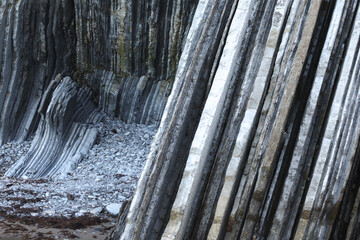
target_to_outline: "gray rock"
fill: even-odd
[[[51,177],[49,176],[65,177],[67,173],[75,169],[77,165],[94,143],[97,135],[96,129],[91,126],[101,120],[101,116],[92,102],[91,104],[91,90],[84,88],[80,88],[68,77],[62,80],[58,79],[51,82],[42,99],[39,111],[42,118],[29,152],[6,172],[6,176],[11,177],[20,177],[27,178],[26,174],[31,172],[31,178]],[[72,154],[63,154],[65,151]]]
[[[121,204],[112,203],[112,204],[106,206],[106,210],[109,214],[113,216],[117,216],[119,214],[121,206]]]
[[[99,207],[95,208],[91,210],[90,211],[91,214],[96,215],[100,214],[102,212],[103,208],[104,207]]]

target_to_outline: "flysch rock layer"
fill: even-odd
[[[117,117],[129,123],[159,124],[164,108],[172,87],[185,36],[188,31],[197,2],[188,0],[153,1],[87,0],[76,1],[72,0],[21,0],[17,1],[0,0],[0,144],[15,140],[23,141],[36,131],[40,117],[37,113],[40,100],[50,82],[58,74],[71,77],[76,82],[91,88],[95,95],[96,100],[106,113]]]
[[[168,97],[172,87],[177,65],[183,44],[183,39],[188,29],[197,1],[183,0],[174,0],[166,1],[158,0],[150,1],[136,0],[132,1],[120,0],[91,0],[87,1],[74,1],[76,33],[77,70],[76,74],[80,81],[84,81],[98,91],[103,97],[99,100],[107,114],[119,116],[123,121],[150,124],[159,123]]]
[[[360,20],[359,1],[307,1],[293,0],[263,1],[209,1],[199,1],[178,67],[175,82],[150,153],[132,202],[119,217],[117,229],[112,234],[111,239],[230,239],[359,239],[359,214],[359,140],[360,134],[359,115],[359,28]]]
[[[91,91],[87,88],[79,88],[68,76],[61,80],[58,78],[52,81],[44,94],[40,104],[39,111],[41,119],[33,141],[28,153],[13,165],[10,168],[5,174],[6,177],[29,178],[57,177],[64,178],[66,174],[74,170],[83,157],[93,145],[97,136],[97,131],[94,125],[100,121],[102,116],[96,107],[91,101],[92,95]]]
[[[271,1],[249,0],[150,0],[50,0],[0,0],[0,145],[13,140],[22,141],[36,131],[32,146],[26,156],[8,170],[7,176],[25,177],[62,176],[75,167],[95,139],[94,123],[99,122],[100,117],[91,99],[105,112],[124,121],[160,125],[132,201],[122,206],[117,226],[110,238],[126,240],[181,239],[359,239],[360,176],[359,71],[360,21],[359,0],[277,0]],[[76,84],[69,79],[50,81],[59,74],[72,77]],[[95,94],[92,99],[90,91],[79,86],[87,86]]]

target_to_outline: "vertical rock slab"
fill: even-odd
[[[344,65],[339,78],[333,101],[329,114],[322,141],[307,194],[304,203],[298,228],[295,237],[306,239],[310,239],[316,236],[326,239],[330,237],[331,229],[334,222],[351,169],[354,164],[357,149],[359,142],[359,126],[357,114],[358,114],[359,92],[359,57],[358,48],[354,48],[358,44],[359,38],[359,13],[358,11],[354,22],[353,31],[349,34],[350,38],[349,46],[345,55]],[[354,6],[349,5],[348,10],[354,13]],[[336,19],[336,15],[332,16]],[[343,18],[346,24],[346,19]]]
[[[278,51],[281,41],[280,40],[284,30],[282,26],[287,17],[287,13],[291,5],[291,1],[280,2],[277,1],[273,11],[270,28],[268,35],[266,35],[267,40],[264,46],[265,49],[261,60],[257,58],[256,62],[261,62],[256,76],[243,119],[241,123],[239,132],[229,164],[226,169],[226,173],[224,177],[224,184],[220,194],[213,222],[210,230],[209,231],[208,239],[217,239],[223,238],[227,227],[226,221],[232,222],[234,218],[234,214],[229,211],[234,201],[236,202],[240,200],[235,198],[234,189],[236,192],[237,180],[240,171],[245,168],[246,158],[249,146],[249,142],[254,137],[254,133],[257,123],[259,120],[259,107],[263,103],[266,92],[266,88],[269,84],[272,67],[277,57],[282,56],[281,51]],[[271,12],[272,8],[267,11]],[[265,21],[269,21],[267,18]]]
[[[138,186],[138,190],[133,199],[125,223],[124,232],[119,234],[122,239],[160,239],[169,218],[170,212],[185,164],[191,141],[195,132],[202,108],[204,99],[207,92],[207,86],[212,83],[210,79],[213,66],[217,66],[218,52],[222,50],[222,35],[226,28],[227,20],[232,8],[232,3],[225,1],[218,1],[214,4],[210,1],[204,1],[199,3],[192,26],[187,37],[187,43],[184,48],[182,59],[179,63],[178,71],[176,75],[174,86],[165,110],[165,114],[153,144],[153,150],[149,156]],[[161,148],[155,147],[161,145]]]
[[[229,10],[219,46],[210,74],[202,78],[207,84],[206,94],[196,118],[183,118],[184,111],[176,111],[178,103],[188,108],[185,102],[192,99],[193,89],[177,87],[196,80],[191,73],[183,74],[185,63],[196,57],[195,69],[203,66],[200,60],[207,55],[187,54],[187,46],[204,47],[203,42],[194,36],[207,30],[208,37],[215,34],[204,27],[214,17],[205,9],[219,8],[220,1],[203,1],[199,2],[180,62],[174,88],[145,169],[126,218],[122,217],[121,232],[117,236],[121,239],[333,239],[356,239],[359,222],[358,214],[359,198],[359,131],[358,114],[359,90],[358,61],[359,46],[358,25],[359,1],[303,1],[297,0],[264,2],[251,0],[229,3]],[[184,137],[178,131],[199,120],[199,125],[193,124],[192,135],[185,135],[191,144],[177,145]],[[181,147],[183,154],[180,158],[170,147]],[[205,22],[200,21],[202,14],[208,15]],[[182,168],[172,163],[181,160]],[[168,193],[167,201],[161,194]],[[172,183],[180,180],[178,185]]]
[[[101,103],[109,113],[119,117],[124,121],[150,124],[159,123],[175,77],[176,69],[183,46],[183,40],[188,30],[197,1],[181,0],[157,0],[149,1],[137,0],[133,1],[113,0],[90,0],[88,1],[75,1],[77,48],[77,81],[87,83],[100,95],[109,98],[111,94],[106,89],[118,88],[116,107],[107,107],[107,101]],[[110,74],[98,75],[105,70],[107,72],[112,72],[115,82],[109,79]],[[130,103],[122,99],[130,97],[134,97],[138,101]]]
[[[97,135],[97,130],[93,125],[97,123],[101,120],[101,115],[95,106],[91,101],[92,97],[90,89],[84,88],[80,88],[68,77],[61,80],[57,79],[51,82],[42,99],[39,110],[41,117],[38,129],[30,149],[26,155],[17,162],[4,174],[9,177],[29,177],[33,178],[50,177],[63,177],[77,166],[82,157],[91,147],[94,143]]]
[[[0,144],[12,140],[23,140],[35,131],[38,121],[37,108],[40,102],[41,97],[50,81],[57,73],[71,74],[75,67],[75,44],[76,38],[74,24],[74,8],[72,0],[59,0],[51,1],[41,0],[37,1],[27,0],[16,1],[2,0],[0,2],[1,15],[0,18],[0,117]]]

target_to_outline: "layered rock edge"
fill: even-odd
[[[37,134],[29,153],[8,171],[7,176],[25,177],[61,176],[74,166],[93,139],[91,124],[98,121],[97,109],[90,101],[89,90],[82,90],[68,80],[51,82],[59,72],[64,76],[71,76],[77,83],[90,87],[95,94],[95,101],[107,113],[130,122],[161,123],[132,203],[123,206],[118,225],[111,238],[118,239],[358,239],[360,194],[359,189],[359,52],[360,16],[358,0],[286,0],[270,1],[248,0],[168,0],[137,1],[106,0],[102,1],[46,0],[0,0],[0,144],[13,140],[23,141],[36,130]],[[86,112],[75,121],[77,110]]]
[[[92,96],[90,89],[86,88],[81,88],[68,77],[61,80],[57,79],[53,80],[44,94],[40,105],[39,112],[41,116],[40,123],[28,153],[13,165],[10,168],[5,174],[6,177],[26,178],[37,178],[52,177],[65,178],[66,174],[74,170],[83,157],[93,145],[97,136],[97,129],[93,126],[100,122],[103,115],[99,111],[97,107],[91,102]]]
[[[198,4],[179,64],[173,89],[132,203],[119,218],[118,227],[110,239],[296,239],[357,239],[359,223],[359,139],[360,133],[358,117],[359,98],[359,33],[360,15],[358,1],[299,1],[295,0],[267,1],[211,1],[203,0]]]

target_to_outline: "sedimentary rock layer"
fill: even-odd
[[[68,77],[62,80],[56,79],[50,83],[48,88],[44,94],[40,104],[39,111],[41,118],[40,122],[30,149],[27,154],[18,161],[6,172],[5,176],[12,177],[40,178],[43,177],[63,177],[75,168],[94,143],[97,135],[97,131],[94,125],[100,121],[102,116],[96,107],[91,101],[92,97],[91,92],[88,88],[80,88]]]
[[[50,81],[58,74],[62,74],[67,75],[73,73],[75,66],[75,48],[76,38],[74,17],[75,17],[74,7],[71,1],[65,0],[46,1],[42,0],[37,1],[29,0],[16,1],[8,0],[0,0],[0,7],[0,117],[0,144],[12,140],[23,140],[36,130],[38,119],[37,110],[41,97]]]
[[[84,81],[94,89],[98,89],[99,93],[105,97],[100,99],[107,113],[116,115],[125,121],[147,123],[158,123],[160,119],[172,86],[177,65],[181,52],[183,39],[187,32],[187,28],[190,23],[197,1],[183,0],[155,0],[151,1],[137,0],[132,1],[118,0],[88,0],[86,1],[75,1],[77,46],[77,75],[80,81]],[[113,99],[112,106],[107,106],[109,97]],[[104,70],[108,71],[104,75]]]
[[[179,64],[173,90],[168,101],[162,121],[132,203],[120,218],[117,230],[112,235],[113,239],[303,239],[357,239],[359,223],[359,143],[360,129],[358,112],[360,91],[359,70],[359,28],[360,21],[359,0],[324,1],[296,0],[262,1],[249,0],[245,1],[199,1]]]
[[[99,103],[108,114],[118,116],[124,121],[151,124],[158,124],[172,87],[178,61],[183,45],[183,40],[188,30],[197,1],[183,0],[126,1],[114,0],[83,0],[79,1],[69,0],[22,0],[18,1],[0,0],[0,110],[1,114],[0,125],[0,143],[16,140],[24,140],[36,130],[39,118],[37,112],[40,100],[50,81],[58,74],[72,77],[75,81],[91,88]]]
[[[76,82],[92,89],[96,96],[94,100],[107,113],[129,122],[158,123],[162,115],[160,127],[132,203],[124,206],[113,239],[328,239],[358,239],[360,194],[359,189],[360,83],[359,79],[360,13],[358,0],[280,0],[270,1],[248,0],[156,0],[148,1],[102,0],[22,0],[16,1],[0,0],[0,144],[12,140],[23,140],[37,129],[35,140],[27,156],[17,163],[7,172],[8,176],[28,176],[32,177],[55,176],[65,173],[81,159],[81,155],[92,144],[95,134],[90,125],[99,120],[99,114],[92,103],[89,90],[80,88],[68,78],[50,83],[57,74],[72,77]]]

